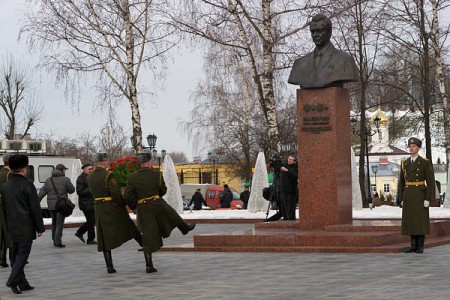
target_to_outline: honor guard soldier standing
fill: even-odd
[[[133,238],[142,246],[142,236],[126,209],[124,200],[116,181],[113,173],[106,170],[107,162],[107,157],[106,153],[99,153],[97,157],[97,161],[95,169],[87,178],[88,185],[94,198],[95,217],[95,221],[97,232],[97,247],[99,252],[103,251],[108,273],[115,273],[116,271],[113,266],[111,250],[116,248]]]
[[[161,171],[153,169],[151,161],[152,156],[150,152],[138,153],[137,158],[141,165],[140,169],[129,176],[124,196],[129,207],[133,209],[137,208],[137,220],[138,226],[143,234],[143,248],[146,264],[146,273],[158,272],[153,266],[151,253],[158,251],[163,245],[162,238],[166,238],[170,236],[172,230],[176,227],[185,235],[195,227],[195,223],[191,224],[186,224],[176,211],[161,197],[166,194],[167,190]]]
[[[409,253],[414,252],[423,254],[425,235],[429,233],[429,201],[434,198],[435,192],[435,181],[432,163],[426,158],[420,157],[418,153],[422,145],[422,141],[416,138],[412,137],[408,140],[408,146],[411,156],[401,164],[401,171],[399,175],[399,182],[398,191],[401,203],[403,201],[401,230],[401,234],[411,236],[411,247],[404,253]]]
[[[0,255],[0,267],[8,267],[8,263],[6,261],[7,257],[6,253],[8,248],[11,249],[11,243],[8,231],[7,230],[6,223],[3,215],[2,208],[2,200],[0,195],[0,247],[1,251]],[[0,171],[0,188],[7,182],[12,175],[12,173],[9,167],[9,159],[12,155],[10,153],[6,153],[2,156],[4,165]],[[11,251],[10,254],[11,256]]]

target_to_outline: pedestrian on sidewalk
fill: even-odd
[[[51,215],[52,221],[52,238],[54,246],[58,248],[62,248],[66,246],[62,242],[63,229],[64,225],[65,216],[61,213],[56,211],[56,203],[60,195],[65,195],[68,199],[68,194],[71,194],[75,192],[75,188],[68,177],[65,176],[65,172],[68,168],[61,164],[57,164],[54,170],[51,175],[45,182],[39,192],[39,202],[47,195],[47,201],[48,209]]]
[[[11,243],[8,231],[7,230],[6,222],[3,215],[2,206],[2,200],[0,196],[0,247],[1,251],[0,256],[0,267],[8,267],[7,258],[7,249],[10,249],[9,252],[10,259],[11,261]],[[6,153],[2,156],[4,165],[0,171],[0,188],[9,180],[12,175],[12,173],[9,167],[9,159],[12,154],[10,153]]]
[[[87,231],[87,244],[97,244],[95,240],[95,218],[94,203],[94,199],[88,185],[87,180],[88,175],[93,172],[93,165],[89,162],[86,163],[81,166],[82,172],[78,177],[76,183],[76,191],[79,198],[78,202],[80,210],[82,211],[86,218],[86,222],[81,225],[76,232],[75,235],[77,237],[85,244],[85,240],[83,236]]]
[[[24,291],[31,290],[35,288],[29,284],[24,272],[24,268],[31,251],[33,240],[41,236],[45,230],[43,222],[41,210],[35,186],[26,179],[28,160],[28,156],[21,154],[10,156],[9,165],[13,173],[11,179],[1,188],[1,195],[3,203],[2,207],[10,237],[12,241],[11,272],[6,284],[15,294],[20,294]]]

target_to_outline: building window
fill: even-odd
[[[384,193],[390,193],[390,184],[384,184]]]
[[[375,184],[371,184],[372,194],[373,192],[373,194],[377,192],[376,189],[376,185]]]

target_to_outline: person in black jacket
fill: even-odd
[[[206,207],[207,205],[207,204],[203,197],[201,193],[201,189],[197,189],[188,205],[189,208],[194,202],[194,210],[202,210],[202,205],[203,203]]]
[[[1,190],[3,205],[2,207],[10,237],[13,243],[11,262],[12,267],[11,272],[6,284],[14,293],[20,294],[24,291],[35,289],[27,280],[24,272],[24,268],[30,254],[33,241],[37,236],[41,237],[45,230],[43,222],[41,210],[35,186],[25,177],[27,171],[28,157],[23,154],[10,156],[9,165],[13,173],[14,173],[8,182],[4,184]]]
[[[243,209],[247,209],[248,205],[249,198],[250,196],[250,192],[248,187],[244,187],[244,191],[240,193],[240,199],[243,203]]]
[[[280,184],[281,212],[284,220],[295,220],[296,218],[295,214],[297,201],[298,172],[298,167],[295,156],[289,154],[288,159],[286,165],[280,167]]]
[[[78,177],[76,181],[76,191],[79,198],[78,202],[80,210],[85,214],[86,222],[81,225],[76,232],[74,236],[78,237],[84,244],[85,240],[83,236],[87,231],[87,244],[97,244],[95,240],[95,218],[94,203],[94,199],[88,185],[87,181],[87,177],[93,170],[93,165],[90,163],[84,163],[81,168],[83,171]]]
[[[224,189],[221,196],[220,197],[220,202],[221,208],[230,208],[231,206],[231,202],[233,199],[233,195],[230,189],[227,184],[224,184]]]

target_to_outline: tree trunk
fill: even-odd
[[[442,59],[440,45],[440,38],[439,21],[437,4],[437,0],[430,0],[431,4],[432,4],[433,20],[432,32],[433,36],[433,46],[435,54],[436,64],[436,74],[438,86],[439,93],[443,103],[444,132],[445,140],[446,162],[448,162],[450,158],[450,128],[449,124],[450,120],[449,117],[448,94],[445,83],[445,68]]]

